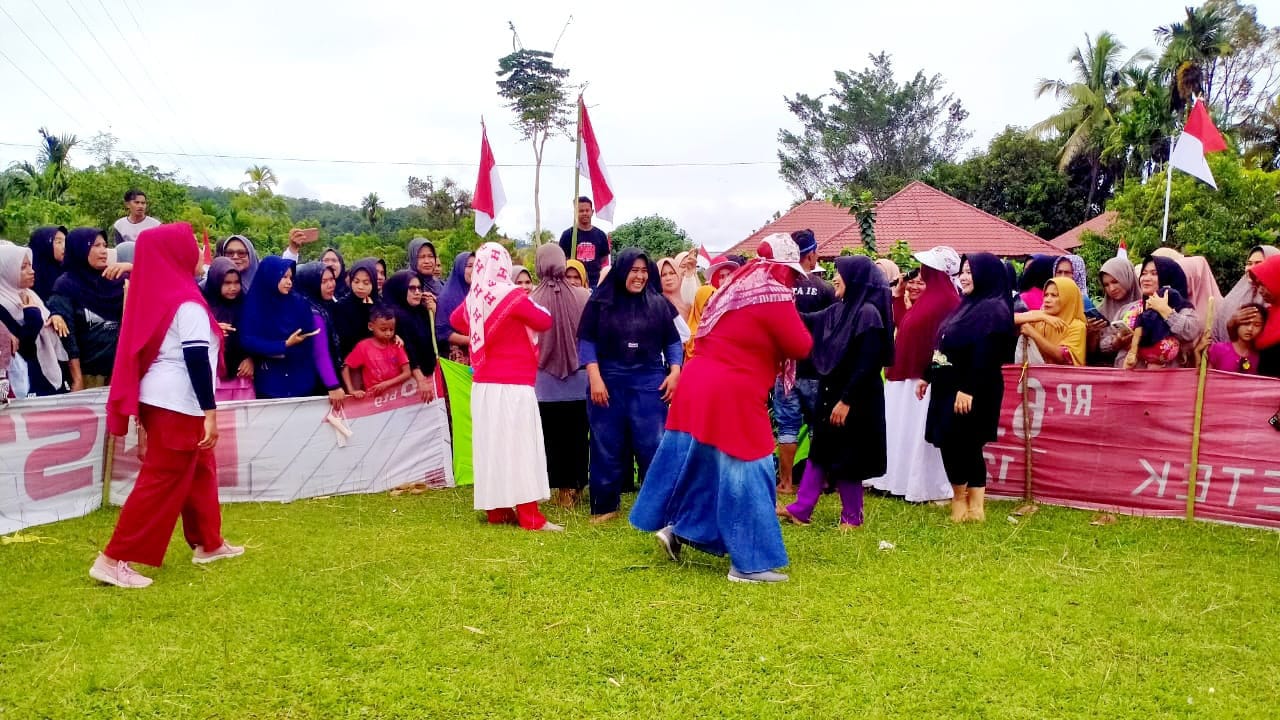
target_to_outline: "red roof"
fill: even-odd
[[[1049,242],[1062,251],[1070,251],[1083,245],[1082,235],[1087,231],[1100,235],[1105,236],[1118,215],[1115,211],[1107,211],[1067,231]]]
[[[892,196],[877,204],[875,227],[878,253],[885,254],[896,241],[905,240],[914,252],[939,245],[948,245],[961,254],[983,251],[1006,257],[1058,253],[1057,248],[1033,234],[946,194],[920,181],[914,181]],[[768,224],[726,252],[735,253],[753,253],[761,240],[769,234],[811,228],[819,244],[819,257],[828,259],[838,256],[843,249],[861,247],[861,237],[856,217],[826,201],[805,201],[780,218]]]

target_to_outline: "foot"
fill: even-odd
[[[561,491],[561,502],[560,506],[566,509],[571,509],[577,506],[579,499],[579,491],[572,489],[565,489]]]
[[[674,532],[673,526],[668,526],[656,532],[655,535],[658,540],[660,545],[673,562],[679,562],[679,557],[682,546],[682,542]]]
[[[774,571],[764,571],[752,573],[745,573],[731,567],[727,577],[730,582],[747,583],[776,583],[785,582],[790,578],[785,574]]]
[[[562,532],[566,529],[562,526],[546,520],[542,526],[536,529],[536,532]]]
[[[590,523],[594,525],[599,525],[616,519],[619,515],[619,511],[612,511],[605,513],[592,515],[590,518]]]
[[[795,495],[797,491],[793,484],[786,483],[777,485],[776,490],[777,494],[782,495]]]
[[[976,522],[980,523],[985,522],[985,510],[976,510],[970,507],[964,519],[967,522]]]
[[[142,575],[133,570],[127,562],[111,560],[104,555],[100,553],[91,567],[89,573],[90,577],[100,582],[123,588],[144,588],[152,584],[153,580]]]
[[[810,521],[800,519],[800,518],[790,511],[788,507],[784,506],[778,506],[778,517],[783,520],[799,526],[808,526]]]
[[[849,523],[841,522],[838,526],[838,530],[843,533],[855,531],[860,529],[861,525],[857,525]]]
[[[234,546],[224,541],[222,545],[214,551],[206,552],[202,546],[195,546],[193,553],[192,562],[195,564],[206,564],[214,562],[218,560],[237,557],[244,554],[245,550],[244,546]]]

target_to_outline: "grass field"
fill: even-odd
[[[250,547],[244,558],[194,567],[179,534],[153,588],[126,592],[93,584],[86,569],[111,532],[115,511],[29,530],[46,542],[0,545],[0,719],[47,717],[209,718],[582,717],[650,718],[893,717],[1053,718],[1172,717],[1263,718],[1280,716],[1280,534],[1198,523],[1123,518],[1113,527],[1090,527],[1087,513],[1047,507],[1016,524],[1006,521],[1008,503],[990,503],[987,525],[950,526],[943,509],[869,497],[867,526],[852,534],[837,533],[834,498],[826,498],[812,527],[785,529],[793,581],[777,587],[728,584],[727,561],[687,552],[680,566],[665,560],[650,536],[620,523],[592,528],[582,512],[549,514],[570,527],[561,535],[485,527],[471,508],[470,490],[414,496],[352,496],[279,505],[235,505],[224,508],[225,535]]]

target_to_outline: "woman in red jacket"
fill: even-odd
[[[515,523],[527,530],[559,531],[563,528],[546,520],[537,504],[550,498],[543,434],[534,387],[539,358],[534,338],[553,326],[549,312],[530,301],[526,290],[515,286],[511,258],[504,247],[489,241],[476,250],[471,287],[465,301],[452,312],[449,323],[460,333],[469,337],[473,381],[471,402],[474,485],[474,508],[486,511],[491,524]]]
[[[654,531],[670,558],[676,560],[684,543],[708,553],[731,557],[730,582],[785,582],[787,576],[774,570],[789,564],[775,512],[774,440],[767,408],[767,399],[781,370],[786,386],[795,382],[795,360],[808,356],[813,342],[796,309],[792,287],[802,270],[797,245],[789,239],[774,243],[774,259],[751,263],[736,272],[711,300],[697,330],[697,356],[689,362],[672,401],[665,432],[629,519],[637,529]]]

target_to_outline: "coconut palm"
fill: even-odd
[[[257,194],[264,193],[268,195],[272,194],[272,188],[278,184],[278,180],[271,168],[267,166],[253,165],[244,172],[248,179],[240,185],[241,189]]]
[[[372,192],[362,200],[360,208],[363,216],[369,224],[371,229],[376,228],[376,224],[380,220],[384,210],[382,202],[376,193]]]
[[[1244,143],[1246,161],[1265,169],[1280,169],[1280,97],[1278,97],[1269,108],[1252,112],[1239,128],[1239,137]]]
[[[1190,61],[1201,65],[1206,74],[1206,86],[1211,85],[1213,62],[1219,57],[1230,54],[1232,50],[1227,38],[1229,29],[1227,17],[1220,8],[1207,5],[1201,8],[1185,7],[1186,17],[1184,21],[1162,26],[1155,29],[1155,34],[1161,45],[1165,48],[1160,64],[1164,72],[1171,72],[1183,63]]]
[[[1041,79],[1036,88],[1037,98],[1049,94],[1063,102],[1059,112],[1032,126],[1030,132],[1042,137],[1053,136],[1065,138],[1058,165],[1065,171],[1077,159],[1086,162],[1090,170],[1090,186],[1084,214],[1086,219],[1092,215],[1096,191],[1104,184],[1109,188],[1113,178],[1104,175],[1103,151],[1108,134],[1114,125],[1121,106],[1118,95],[1125,82],[1128,71],[1152,60],[1151,54],[1143,49],[1122,62],[1125,47],[1111,33],[1104,31],[1095,40],[1086,35],[1086,45],[1073,51],[1069,59],[1075,75],[1073,81]]]

